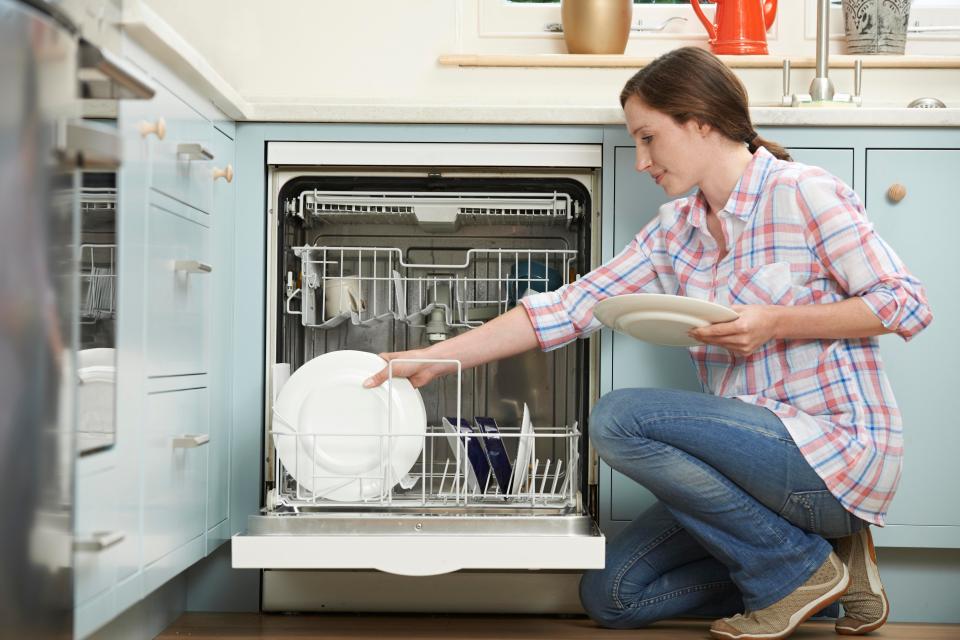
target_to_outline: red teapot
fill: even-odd
[[[699,0],[691,0],[694,11],[708,32],[711,51],[716,54],[749,55],[768,54],[766,32],[772,25],[776,14],[777,0],[715,0],[716,7],[716,24],[711,23],[700,8]]]

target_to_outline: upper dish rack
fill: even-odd
[[[570,224],[583,215],[579,204],[568,194],[555,191],[550,193],[508,192],[462,192],[452,193],[434,192],[312,191],[302,191],[298,197],[284,201],[284,213],[312,222],[363,223],[400,223],[417,224],[429,231],[448,231],[456,229],[461,223],[482,224]]]
[[[406,322],[410,326],[425,328],[430,340],[444,339],[450,327],[475,327],[503,313],[529,293],[555,290],[576,278],[577,251],[561,249],[468,249],[462,261],[445,264],[407,262],[400,248],[382,247],[346,247],[306,245],[292,248],[301,263],[300,273],[287,272],[285,309],[288,314],[301,316],[301,324],[306,327],[326,329],[334,327],[349,319],[354,325],[365,325],[390,319]],[[300,310],[294,309],[292,302],[300,299]]]

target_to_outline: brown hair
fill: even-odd
[[[670,116],[681,126],[692,119],[708,125],[731,140],[747,143],[751,153],[762,146],[778,159],[791,160],[789,153],[780,145],[762,138],[753,128],[749,113],[747,92],[737,76],[715,56],[705,50],[694,47],[682,47],[659,56],[629,79],[620,94],[621,107],[631,96],[636,96],[650,108]]]

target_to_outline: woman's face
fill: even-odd
[[[704,131],[693,119],[680,126],[670,116],[650,108],[635,96],[631,96],[623,106],[627,128],[635,142],[636,150],[636,168],[639,173],[648,172],[669,197],[682,196],[701,183],[711,155]]]

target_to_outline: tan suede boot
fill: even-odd
[[[840,598],[848,587],[850,579],[848,569],[832,551],[827,559],[819,569],[802,585],[782,599],[763,609],[715,621],[711,626],[710,631],[713,637],[722,640],[780,640],[791,635],[799,625],[818,611]]]
[[[847,635],[862,635],[878,629],[886,622],[889,612],[889,602],[880,579],[876,553],[869,526],[854,534],[836,541],[837,554],[848,568],[851,576],[850,586],[846,594],[840,599],[845,615],[836,622],[835,629],[838,634]]]

